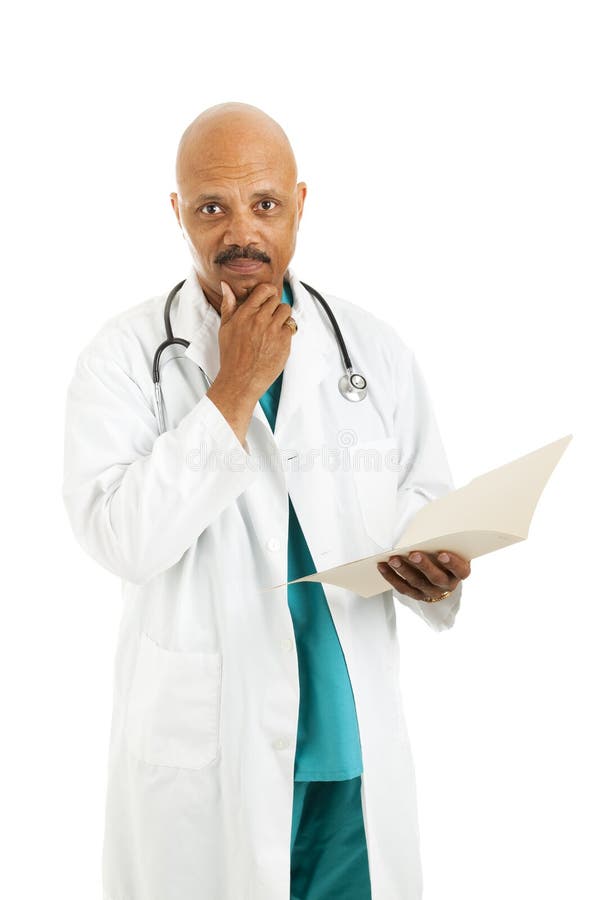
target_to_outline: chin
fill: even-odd
[[[245,300],[255,287],[262,283],[266,283],[271,279],[267,278],[253,278],[250,282],[245,275],[243,285],[240,285],[234,288],[232,284],[235,295],[242,301]],[[238,297],[238,292],[240,296]]]

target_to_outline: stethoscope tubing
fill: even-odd
[[[331,323],[343,360],[346,372],[339,382],[340,391],[346,399],[353,401],[364,399],[367,393],[367,382],[364,376],[353,372],[352,363],[342,334],[336,319],[329,305],[321,294],[314,288],[301,280],[304,287],[323,307]],[[171,307],[174,299],[186,280],[185,278],[172,288],[166,300],[164,310],[164,322],[166,338],[156,349],[153,361],[153,370],[152,374],[159,417],[159,424],[161,432],[165,431],[164,414],[164,405],[160,383],[160,360],[163,350],[172,345],[177,344],[187,349],[191,343],[185,339],[174,337],[171,324]],[[213,383],[200,366],[199,366],[208,387]]]

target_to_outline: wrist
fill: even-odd
[[[241,410],[246,409],[253,410],[257,402],[260,395],[258,391],[252,388],[251,384],[247,381],[242,381],[239,377],[226,375],[219,371],[213,382],[210,389],[212,393],[232,402]]]

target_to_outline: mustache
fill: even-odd
[[[244,249],[236,245],[232,245],[231,247],[217,255],[214,262],[219,263],[229,262],[238,259],[251,259],[258,260],[265,263],[270,263],[270,257],[265,253],[252,247],[244,248]]]

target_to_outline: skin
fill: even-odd
[[[297,166],[289,140],[277,122],[255,106],[239,103],[224,103],[205,110],[186,128],[179,142],[176,161],[177,191],[170,195],[172,207],[191,254],[196,275],[207,299],[221,316],[219,339],[221,367],[208,395],[231,425],[242,445],[257,401],[283,370],[290,351],[293,330],[284,324],[290,313],[289,305],[281,303],[284,276],[295,250],[296,237],[307,188],[304,182],[297,183]],[[264,263],[257,273],[236,273],[226,267],[225,261],[246,258],[261,259]]]
[[[191,255],[199,282],[209,302],[220,312],[223,293],[220,283],[224,279],[231,288],[238,304],[244,302],[259,283],[271,283],[281,298],[285,272],[293,256],[307,188],[304,182],[297,183],[297,166],[289,140],[279,125],[258,108],[243,103],[225,103],[205,110],[186,128],[178,146],[176,162],[177,191],[170,194],[171,203]],[[256,274],[237,274],[225,268],[223,257],[228,255],[232,258],[247,256],[264,259],[265,265]],[[202,202],[196,202],[199,195],[205,195]],[[260,197],[253,197],[254,192],[260,192]]]
[[[395,555],[389,558],[388,563],[378,563],[377,568],[383,576],[397,591],[415,599],[423,601],[427,598],[440,599],[445,592],[455,590],[459,583],[470,575],[470,562],[457,554],[442,550],[438,554],[421,552],[412,552],[407,556]]]
[[[281,301],[285,273],[293,257],[307,189],[305,182],[297,182],[297,166],[289,140],[279,124],[256,106],[240,103],[224,103],[206,109],[189,124],[179,142],[176,159],[176,191],[170,194],[172,207],[193,261],[194,269],[205,296],[221,317],[219,337],[221,367],[207,394],[223,415],[248,453],[245,437],[256,403],[282,371],[290,351],[293,332],[285,323],[290,307]],[[470,563],[453,553],[443,565],[431,554],[422,553],[420,563],[395,556],[377,568],[396,590],[417,599],[440,596],[445,590],[453,590],[470,572]],[[235,272],[225,266],[227,261],[247,258],[262,260],[263,264],[255,273]],[[390,567],[400,561],[401,569]]]

